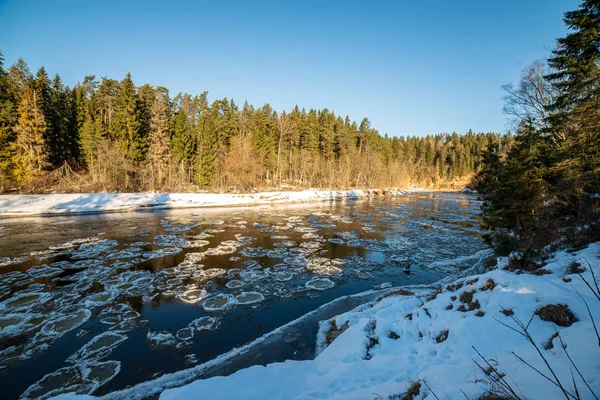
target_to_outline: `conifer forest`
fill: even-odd
[[[121,80],[88,76],[71,88],[63,83],[58,73],[52,78],[42,66],[34,75],[24,60],[20,59],[7,69],[0,68],[0,189],[5,192],[84,191],[164,191],[173,190],[192,191],[201,189],[247,191],[262,188],[366,188],[407,187],[411,184],[437,186],[470,177],[479,167],[482,152],[489,142],[506,142],[508,137],[493,133],[438,134],[425,137],[391,137],[379,134],[366,117],[357,122],[326,109],[276,111],[268,104],[257,107],[246,103],[240,106],[232,99],[208,100],[208,92],[197,94],[180,93],[173,95],[164,87],[153,87],[147,84],[136,86],[130,73]]]

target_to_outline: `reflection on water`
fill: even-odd
[[[468,259],[446,263],[442,261],[473,254],[482,249],[477,213],[479,205],[472,198],[457,194],[419,194],[385,200],[236,209],[186,210],[138,213],[0,220],[0,381],[4,398],[41,397],[67,391],[102,394],[206,361],[252,340],[336,298],[380,286],[430,282],[474,262]],[[313,342],[305,341],[287,358],[305,359],[313,356]]]

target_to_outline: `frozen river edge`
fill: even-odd
[[[135,211],[147,211],[157,209],[200,208],[217,207],[266,205],[288,203],[302,203],[326,201],[343,201],[382,196],[393,197],[405,195],[410,191],[395,189],[317,190],[310,189],[301,191],[282,191],[238,194],[224,193],[98,193],[64,194],[16,195],[6,195],[0,196],[0,217],[20,217],[83,214]]]
[[[594,286],[586,286],[600,270],[600,241],[576,252],[561,251],[553,254],[544,267],[545,274],[518,274],[503,270],[509,259],[499,258],[497,267],[482,274],[481,265],[464,272],[470,276],[447,278],[437,283],[438,290],[428,287],[404,287],[405,291],[369,292],[356,296],[363,305],[322,322],[317,341],[319,353],[314,360],[282,362],[242,369],[228,376],[194,379],[210,368],[248,351],[254,346],[268,342],[266,338],[294,325],[298,320],[206,364],[155,379],[122,391],[104,395],[103,399],[146,398],[161,393],[160,400],[185,400],[203,397],[218,399],[305,399],[343,399],[392,398],[406,392],[416,382],[424,382],[419,386],[421,399],[458,398],[464,393],[468,398],[478,398],[498,388],[484,370],[477,370],[475,361],[489,363],[522,398],[561,398],[561,391],[513,354],[545,373],[547,369],[533,346],[512,329],[518,329],[517,321],[525,321],[534,341],[560,381],[572,392],[574,381],[582,394],[581,398],[593,398],[600,390],[598,375],[600,351],[594,322],[600,313],[600,306]],[[568,309],[571,317],[564,321],[539,311],[557,304]],[[334,327],[342,332],[327,346],[326,333]],[[91,399],[95,397],[64,394],[55,399]],[[571,374],[573,368],[568,358],[577,366],[578,376]]]

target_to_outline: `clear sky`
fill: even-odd
[[[208,89],[210,100],[225,97],[259,106],[268,102],[277,110],[290,110],[295,104],[307,108],[327,108],[359,122],[367,116],[375,129],[391,135],[421,135],[466,130],[503,132],[507,130],[506,119],[502,112],[502,84],[519,81],[521,70],[535,60],[547,58],[556,38],[564,35],[563,12],[577,8],[578,0],[499,0],[291,1],[239,1],[25,0],[0,0],[0,48],[4,54],[6,68],[23,56],[34,73],[42,64],[51,76],[58,72],[66,84],[73,85],[88,75],[105,76],[120,80],[130,71],[135,83],[167,86],[173,96],[180,91],[196,94]]]

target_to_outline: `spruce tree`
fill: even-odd
[[[149,142],[150,141],[147,158],[151,165],[153,184],[159,187],[164,184],[168,174],[169,165],[171,157],[170,141],[169,99],[167,90],[163,88],[158,88],[156,96],[150,110]]]
[[[15,156],[14,154],[15,173],[19,182],[28,184],[34,179],[42,175],[43,170],[49,165],[48,160],[47,147],[44,138],[44,134],[46,130],[46,125],[43,113],[37,105],[36,92],[30,89],[25,92],[19,105],[18,110],[19,116],[17,124],[14,129],[16,134],[16,139],[14,143]]]

